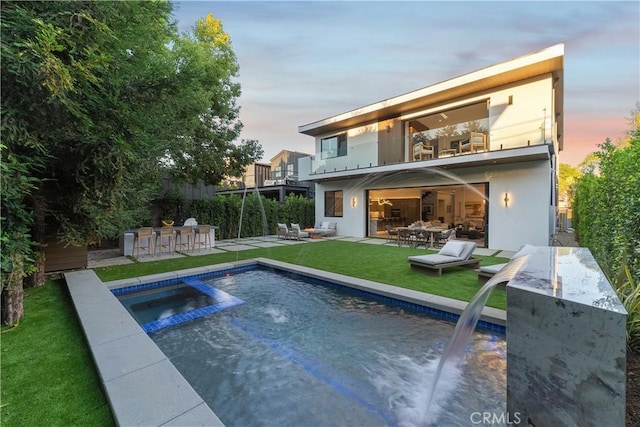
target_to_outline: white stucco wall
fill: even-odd
[[[525,243],[534,245],[545,246],[549,244],[550,214],[550,188],[551,182],[548,161],[540,162],[517,163],[512,166],[504,166],[493,168],[489,191],[490,197],[489,247],[497,249],[516,250]],[[504,203],[505,192],[509,198],[508,207]]]
[[[516,86],[511,86],[492,92],[490,99],[490,130],[489,145],[491,150],[499,150],[502,144],[503,149],[544,143],[543,136],[551,141],[552,123],[552,77],[549,75],[538,79],[521,82]],[[509,105],[510,95],[513,103]]]
[[[538,161],[507,165],[462,169],[440,175],[432,172],[400,173],[376,180],[347,180],[318,183],[316,187],[316,221],[322,220],[337,221],[337,234],[345,236],[363,237],[367,235],[368,218],[367,213],[368,202],[365,198],[366,191],[371,189],[400,188],[458,184],[462,181],[476,184],[489,182],[489,217],[488,236],[489,248],[514,251],[526,243],[534,245],[549,245],[549,233],[553,221],[550,208],[550,195],[549,190],[551,183],[548,161]],[[344,190],[344,216],[340,218],[324,218],[324,191]],[[357,207],[351,207],[351,201],[354,196],[357,200]],[[505,192],[509,197],[508,207],[504,203]]]
[[[337,181],[326,183],[316,183],[315,208],[316,223],[320,221],[328,221],[337,223],[337,234],[345,236],[365,237],[365,228],[366,202],[364,198],[365,190],[360,186],[353,186],[345,185],[345,181]],[[334,191],[336,190],[343,190],[343,217],[324,217],[324,195],[325,191]],[[351,199],[356,196],[357,204],[355,208],[351,206]]]

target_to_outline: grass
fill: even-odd
[[[114,421],[83,335],[62,280],[48,281],[44,287],[25,289],[25,316],[18,326],[12,329],[3,329],[0,344],[2,368],[1,375],[1,422],[3,426],[114,426]],[[107,281],[259,257],[269,258],[467,301],[479,290],[477,276],[472,269],[452,268],[445,272],[442,277],[433,277],[411,270],[405,258],[410,255],[424,254],[426,250],[330,240],[319,242],[256,249],[234,253],[225,253],[181,258],[94,269],[101,279]],[[505,309],[506,293],[503,287],[493,291],[488,306]],[[502,258],[480,257],[486,265],[506,261]]]
[[[261,248],[237,252],[178,258],[95,269],[98,276],[104,281],[108,281],[202,266],[258,257],[266,257],[286,262],[361,278],[438,295],[465,301],[469,301],[480,288],[476,273],[471,269],[459,267],[446,270],[442,277],[433,277],[411,270],[406,260],[407,256],[426,253],[424,249],[358,243],[335,240],[324,241],[297,245],[287,245],[269,248]],[[506,293],[504,287],[495,289],[486,305],[501,309],[506,308]],[[481,256],[483,266],[508,261],[503,258]]]
[[[1,425],[6,426],[104,426],[115,425],[83,334],[75,316],[70,299],[66,293],[66,286],[62,280],[47,282],[43,287],[25,289],[24,307],[25,315],[17,327],[11,329],[3,328],[0,342],[1,366]]]

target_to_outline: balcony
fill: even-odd
[[[328,159],[318,159],[316,155],[299,159],[299,179],[303,181],[327,180],[361,176],[373,173],[391,173],[417,171],[423,168],[435,168],[452,169],[502,164],[508,164],[516,162],[544,160],[549,159],[555,148],[551,142],[543,143],[538,141],[536,144],[527,143],[518,145],[506,144],[485,151],[477,150],[468,150],[462,151],[458,148],[455,152],[447,153],[434,152],[434,158],[410,159],[406,161],[375,161],[365,156],[347,156]],[[367,154],[366,143],[356,151]],[[375,152],[376,147],[371,147],[369,152]]]

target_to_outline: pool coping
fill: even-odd
[[[104,282],[91,270],[83,270],[64,273],[68,289],[98,372],[115,420],[119,425],[192,426],[225,426],[222,422],[133,318],[110,290],[178,278],[205,276],[216,272],[254,265],[264,266],[299,274],[418,305],[460,315],[466,306],[466,302],[339,274],[264,258],[254,259],[206,266],[133,278]],[[480,320],[506,327],[506,311],[485,306]]]

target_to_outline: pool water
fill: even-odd
[[[145,332],[150,333],[165,328],[192,321],[200,317],[210,315],[243,304],[242,300],[214,287],[191,278],[185,278],[181,283],[167,284],[160,283],[117,289],[112,291],[123,305],[140,325]]]
[[[360,426],[469,425],[472,414],[479,412],[505,413],[506,409],[506,345],[504,336],[481,332],[475,334],[460,368],[449,371],[441,379],[429,414],[424,414],[431,383],[441,355],[454,330],[453,322],[430,317],[420,312],[357,295],[337,287],[308,283],[298,278],[259,269],[207,280],[216,290],[245,303],[184,324],[151,332],[151,337],[224,423],[229,426]]]
[[[202,292],[197,289],[183,284],[180,286],[165,287],[128,298],[122,297],[121,301],[128,310],[139,323],[143,324],[152,321],[169,317],[178,314],[183,313],[217,303],[214,298]]]

